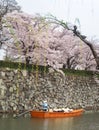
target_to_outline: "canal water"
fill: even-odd
[[[44,119],[32,118],[29,116],[25,117],[13,118],[12,116],[8,116],[4,115],[5,116],[0,116],[0,130],[99,130],[99,113],[87,113],[83,115],[78,117],[64,118],[58,118]]]

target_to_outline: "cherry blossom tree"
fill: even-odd
[[[74,34],[74,36],[78,37],[82,42],[83,40],[83,44],[84,42],[90,49],[94,57],[96,64],[97,64],[96,69],[99,69],[99,55],[94,47],[94,46],[93,42],[92,42],[88,40],[87,40],[86,36],[82,35],[78,30],[76,25],[72,26],[72,28],[68,26],[69,24],[68,23],[63,21],[64,20],[59,20],[55,17],[52,15],[51,15],[46,18],[51,21],[49,22],[51,23],[55,23],[61,26],[66,29],[71,30]]]
[[[5,21],[3,25],[4,26],[3,30],[3,34],[4,34],[7,40],[5,42],[6,49],[9,50],[7,54],[11,59],[19,61],[24,62],[27,64],[37,64],[47,66],[47,65],[51,66],[55,69],[63,68],[76,69],[82,69],[89,68],[85,66],[88,66],[90,63],[90,68],[91,70],[91,66],[96,65],[94,60],[92,60],[93,58],[92,53],[85,43],[85,46],[78,37],[75,37],[74,33],[70,30],[63,28],[58,24],[54,23],[51,23],[44,18],[39,15],[33,16],[24,13],[20,13],[12,12],[14,13],[9,13],[2,19]],[[87,51],[88,51],[92,58],[89,59],[89,61],[88,65],[86,65],[87,61]]]
[[[5,40],[2,35],[2,30],[3,26],[2,28],[2,21],[3,23],[2,18],[9,12],[11,12],[16,10],[19,11],[20,10],[20,6],[18,6],[17,2],[14,0],[0,0],[0,49],[2,45],[4,40]]]
[[[8,15],[4,18],[5,22],[4,24],[5,28],[4,27],[3,32],[5,36],[8,40],[4,43],[6,43],[7,50],[8,48],[9,50],[8,56],[9,54],[12,58],[13,59],[18,59],[22,61],[24,61],[28,64],[30,63],[31,59],[32,59],[34,54],[33,55],[33,51],[35,48],[35,52],[38,48],[38,38],[39,40],[38,36],[42,30],[43,27],[43,30],[47,28],[42,26],[46,25],[44,23],[43,25],[41,21],[45,22],[44,21],[40,16],[36,17],[35,18],[26,14],[22,13],[19,13],[21,14],[15,12],[10,14],[6,14]],[[35,53],[36,55],[36,52]]]

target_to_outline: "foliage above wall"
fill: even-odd
[[[27,65],[24,63],[18,62],[4,61],[0,61],[0,68],[8,68],[22,70],[24,69],[30,71],[36,70],[39,71],[48,71],[48,67],[42,66],[38,65],[40,66],[36,65],[32,65],[32,64]]]
[[[38,73],[41,72],[48,72],[48,71],[50,67],[51,66],[47,66],[35,65],[31,64],[27,65],[24,63],[18,62],[4,61],[0,61],[0,68],[8,68],[22,70],[33,71],[37,71]],[[75,75],[90,76],[94,75],[93,74],[93,71],[78,70],[68,69],[61,69],[66,75],[70,75],[68,74],[72,75],[70,74]]]

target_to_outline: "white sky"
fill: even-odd
[[[39,13],[44,15],[50,13],[56,16],[57,18],[62,19],[68,22],[75,23],[75,19],[78,18],[80,22],[81,26],[81,30],[85,35],[90,36],[97,36],[98,39],[99,37],[99,0],[16,0],[22,8],[23,11],[27,13],[32,14]]]

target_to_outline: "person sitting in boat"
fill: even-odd
[[[43,111],[48,111],[48,105],[47,101],[43,101],[42,107]]]

